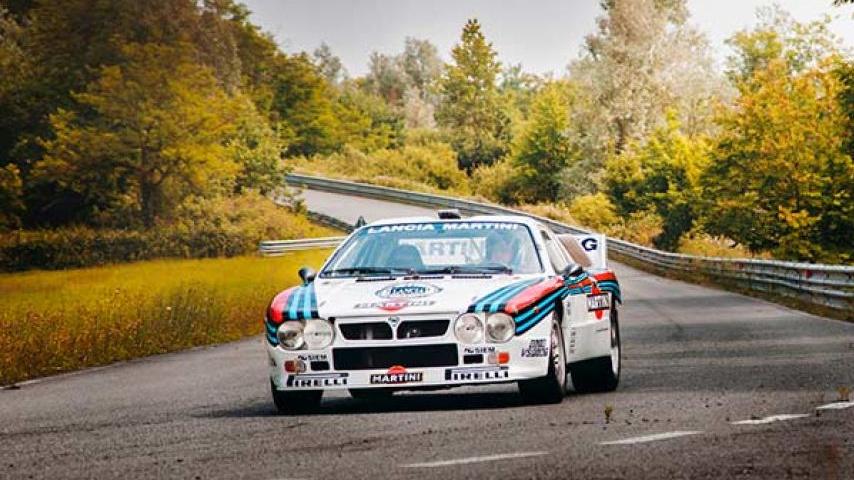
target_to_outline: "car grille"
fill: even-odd
[[[387,340],[392,338],[392,330],[388,323],[384,322],[367,322],[363,323],[340,323],[339,327],[343,337],[348,340]]]
[[[333,365],[336,370],[352,370],[383,369],[398,365],[408,368],[416,368],[454,366],[458,365],[458,354],[456,344],[442,344],[438,345],[426,345],[406,346],[337,348],[333,349]]]
[[[417,338],[443,336],[446,332],[449,324],[449,320],[422,320],[418,321],[403,321],[397,328],[397,339]]]

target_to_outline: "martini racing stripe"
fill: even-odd
[[[569,294],[569,290],[565,288],[560,288],[535,304],[529,307],[515,318],[516,326],[516,335],[520,335],[529,330],[547,315],[553,311],[557,300],[565,298]]]
[[[284,310],[286,314],[286,320],[298,320],[315,318],[319,318],[317,307],[317,300],[314,285],[313,282],[309,285],[297,288],[289,298]]]
[[[524,280],[507,285],[496,290],[475,301],[468,309],[468,313],[479,313],[489,311],[494,313],[502,309],[504,303],[526,287],[540,281],[540,278]]]

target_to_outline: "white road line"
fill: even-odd
[[[809,414],[779,414],[758,419],[754,419],[731,422],[734,425],[751,425],[766,424],[775,422],[801,418],[808,417],[811,415]]]
[[[854,401],[848,401],[846,402],[836,402],[828,404],[823,405],[816,407],[816,410],[826,410],[843,409],[848,408],[854,406]]]
[[[614,441],[600,442],[599,445],[623,445],[649,442],[699,434],[704,433],[701,431],[675,431],[671,432],[634,437]]]
[[[522,452],[472,457],[441,461],[418,463],[400,465],[405,468],[432,468],[464,464],[485,462],[519,458],[547,455],[550,452],[542,451],[537,451],[533,452]]]

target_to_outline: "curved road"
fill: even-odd
[[[28,383],[17,389],[0,391],[0,478],[414,478],[826,478],[847,479],[854,471],[854,403],[838,403],[840,386],[854,389],[854,325],[821,318],[749,297],[665,279],[617,264],[626,299],[622,314],[624,365],[621,387],[614,393],[568,396],[561,405],[523,406],[511,385],[400,395],[385,403],[365,403],[341,394],[325,397],[320,413],[298,417],[277,416],[269,398],[265,358],[260,337],[235,343],[149,358]],[[367,218],[430,213],[420,208],[317,192],[306,192],[308,208],[352,221],[360,214]]]

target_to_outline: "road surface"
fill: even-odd
[[[657,277],[625,266],[616,265],[626,299],[621,314],[624,354],[623,379],[616,393],[568,396],[560,405],[523,406],[512,385],[399,395],[384,403],[367,403],[339,394],[325,396],[320,413],[295,417],[277,415],[269,397],[259,311],[259,336],[241,342],[142,359],[23,384],[20,388],[0,391],[0,478],[356,478],[854,478],[854,409],[851,402],[838,402],[844,386],[854,390],[854,325],[825,319],[745,296]],[[305,198],[310,209],[348,219],[431,213],[423,209],[310,191]]]

